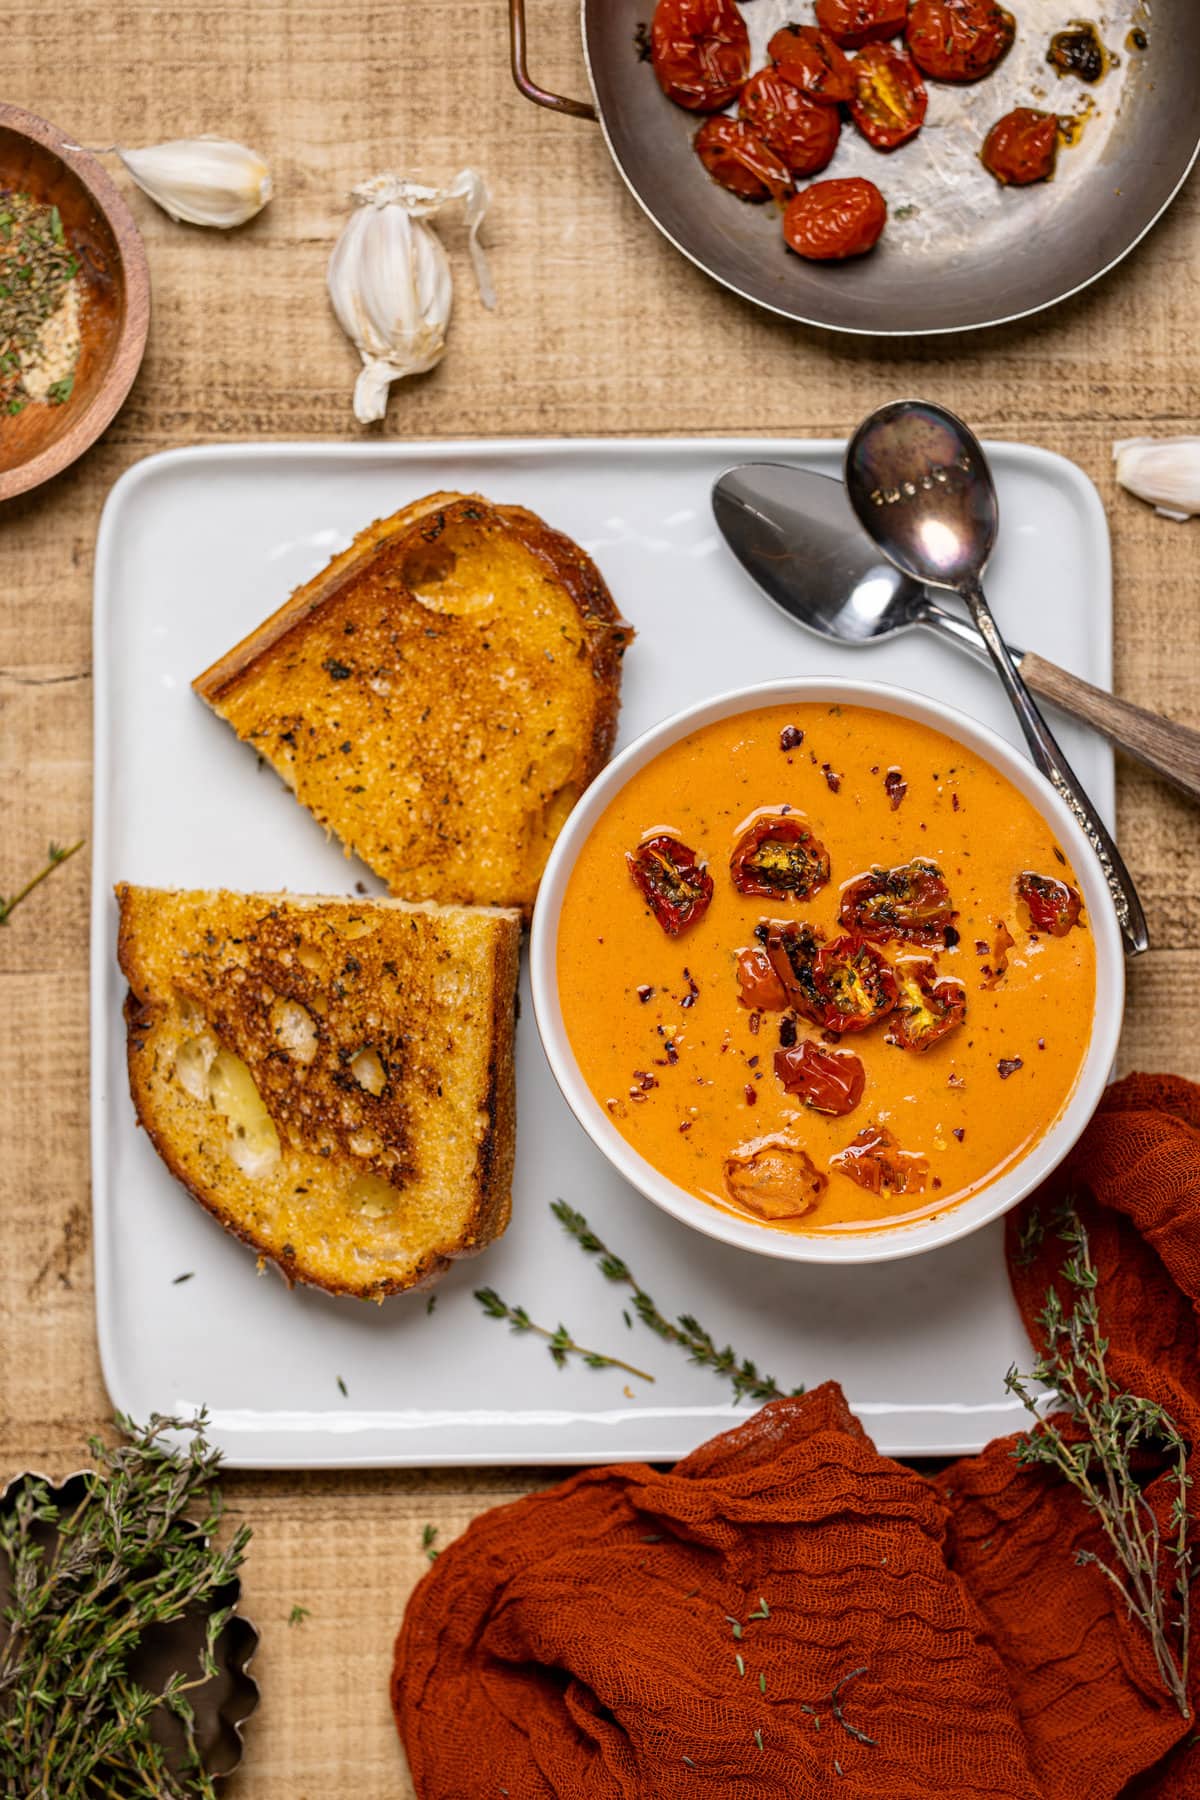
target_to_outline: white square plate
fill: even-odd
[[[828,441],[508,441],[371,446],[269,445],[172,451],[136,464],[115,486],[102,517],[96,561],[94,875],[92,957],[92,1132],[98,1327],[105,1378],[115,1404],[137,1417],[209,1407],[212,1438],[234,1466],[279,1467],[672,1460],[739,1417],[726,1383],[622,1315],[624,1301],[549,1216],[556,1196],[581,1209],[668,1315],[689,1312],[786,1387],[837,1377],[883,1451],[904,1456],[971,1451],[1020,1420],[1002,1377],[1029,1352],[1008,1287],[999,1226],[917,1259],[848,1270],[779,1264],[708,1241],[669,1219],[621,1182],[575,1124],[549,1075],[527,1000],[518,1036],[519,1129],[513,1224],[504,1240],[442,1281],[432,1313],[423,1292],[371,1307],[283,1286],[176,1185],[135,1123],[127,1085],[112,883],[328,892],[378,888],[189,690],[191,679],[276,607],[369,521],[443,486],[529,506],[593,553],[638,637],[626,660],[621,741],[682,706],[723,689],[792,673],[868,676],[943,698],[1016,740],[1018,730],[990,673],[920,632],[870,651],[841,650],[805,635],[760,597],[718,539],[708,500],[713,478],[732,462],[765,457],[838,473],[842,446]],[[1107,527],[1097,492],[1074,464],[1034,448],[992,445],[1004,523],[988,589],[1010,637],[1105,687],[1111,682],[1111,575]],[[563,1318],[579,1340],[653,1372],[654,1385],[574,1364],[559,1371],[541,1343],[484,1317],[471,1291],[485,1282],[550,1326]],[[1063,726],[1064,747],[1104,813],[1112,816],[1112,754],[1097,737]]]

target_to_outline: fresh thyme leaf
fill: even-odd
[[[760,1753],[764,1748],[763,1738],[761,1729],[756,1729],[753,1735],[755,1743]]]
[[[1028,1376],[1011,1369],[1005,1383],[1036,1420],[1031,1432],[1019,1440],[1014,1454],[1021,1464],[1055,1469],[1077,1491],[1111,1547],[1115,1567],[1083,1548],[1076,1560],[1098,1569],[1148,1635],[1162,1683],[1185,1720],[1192,1718],[1189,1690],[1190,1597],[1195,1549],[1190,1533],[1188,1447],[1171,1415],[1157,1403],[1121,1391],[1111,1382],[1106,1363],[1108,1344],[1101,1331],[1097,1298],[1097,1273],[1091,1258],[1088,1233],[1070,1203],[1050,1223],[1069,1250],[1060,1274],[1076,1297],[1068,1314],[1053,1287],[1040,1314],[1044,1349]],[[1145,1495],[1138,1469],[1147,1452],[1156,1450],[1164,1463],[1161,1479],[1174,1491],[1165,1530]],[[1069,1439],[1055,1417],[1042,1417],[1042,1401],[1033,1384],[1051,1389],[1073,1428]]]
[[[172,1285],[181,1285],[193,1279],[194,1275],[194,1271],[188,1271],[180,1274],[173,1278]]]
[[[429,1296],[426,1303],[425,1310],[427,1315],[431,1315],[436,1307],[438,1296],[436,1292]]]
[[[344,1380],[339,1374],[336,1378],[337,1386],[340,1392],[344,1397],[348,1395],[348,1390]]]
[[[428,1522],[423,1528],[421,1542],[421,1547],[431,1564],[437,1559],[439,1552],[435,1546],[438,1535],[438,1528]]]
[[[83,1497],[71,1512],[60,1509],[44,1480],[26,1479],[0,1509],[0,1554],[10,1570],[9,1629],[0,1656],[0,1792],[32,1800],[215,1800],[215,1789],[203,1766],[189,1693],[215,1672],[214,1648],[230,1612],[218,1602],[242,1564],[250,1532],[243,1526],[221,1547],[215,1541],[223,1515],[215,1479],[220,1458],[204,1441],[205,1414],[188,1421],[153,1416],[144,1428],[119,1415],[115,1423],[130,1441],[110,1448],[93,1438],[88,1446],[96,1467],[85,1476]],[[210,1617],[201,1673],[175,1672],[160,1695],[141,1688],[129,1673],[128,1656],[145,1634],[208,1611]],[[162,1712],[170,1710],[182,1731],[186,1759],[177,1769],[169,1763],[158,1734]],[[161,1442],[167,1431],[191,1433],[188,1449],[176,1453]],[[53,1547],[47,1553],[46,1526],[54,1526]]]
[[[64,849],[53,843],[49,844],[46,865],[14,895],[9,899],[0,898],[0,927],[7,925],[14,911],[56,868],[73,856],[83,847],[83,839]]]
[[[559,1368],[564,1367],[572,1354],[580,1357],[587,1366],[598,1369],[617,1368],[652,1384],[655,1376],[620,1359],[591,1350],[577,1343],[563,1324],[552,1330],[534,1323],[523,1307],[510,1307],[491,1287],[475,1290],[475,1298],[489,1318],[508,1321],[512,1330],[519,1333],[532,1333],[545,1339],[551,1357]]]
[[[744,1398],[762,1402],[787,1396],[789,1390],[781,1389],[772,1376],[760,1373],[752,1360],[739,1358],[731,1347],[718,1348],[710,1333],[690,1314],[681,1315],[673,1322],[664,1317],[649,1294],[640,1288],[627,1264],[617,1256],[597,1237],[582,1214],[561,1198],[550,1204],[553,1215],[586,1254],[597,1257],[599,1270],[611,1282],[629,1285],[633,1294],[632,1308],[637,1317],[660,1337],[683,1348],[694,1364],[707,1367],[732,1383],[736,1402]],[[789,1391],[793,1397],[805,1392],[803,1385]]]
[[[840,1704],[840,1692],[852,1681],[868,1672],[865,1666],[850,1671],[839,1679],[834,1685],[829,1702],[833,1716],[846,1732],[858,1742],[871,1747],[877,1747],[878,1741],[871,1738],[846,1719]]]
[[[298,1604],[292,1606],[288,1620],[289,1627],[300,1624],[311,1615],[310,1609]]]

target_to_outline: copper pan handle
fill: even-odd
[[[526,25],[524,0],[510,0],[511,67],[514,81],[518,89],[525,98],[547,109],[572,116],[596,121],[597,115],[594,105],[555,94],[538,86],[531,78],[528,71],[526,48]]]

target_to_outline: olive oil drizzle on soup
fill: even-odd
[[[1049,826],[998,771],[929,727],[863,708],[813,704],[748,712],[696,730],[631,777],[582,847],[563,902],[556,955],[565,1029],[586,1082],[622,1134],[659,1171],[698,1198],[779,1229],[844,1232],[934,1216],[987,1184],[1048,1132],[1070,1098],[1084,1058],[1094,1009],[1095,953],[1076,878]],[[845,919],[871,920],[843,890],[875,869],[910,871],[916,863],[926,885],[940,872],[949,900],[919,941],[891,934],[888,911],[866,941]],[[805,942],[824,940],[833,978],[845,951],[856,952],[868,987],[885,1010],[862,1029],[831,1030],[826,977],[814,1008],[803,954],[784,962],[778,927],[788,921],[813,928]],[[1034,920],[1026,871],[1046,883],[1031,898],[1071,899],[1052,931]],[[740,892],[730,862],[741,843],[741,886],[811,878],[815,891]],[[759,986],[738,981],[739,960],[758,951]],[[937,1018],[927,1049],[904,1047],[921,1026]],[[774,966],[800,969],[799,984],[782,991]],[[895,1004],[886,1002],[896,970],[903,976]],[[772,840],[755,851],[753,826]]]

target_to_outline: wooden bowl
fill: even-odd
[[[0,411],[0,501],[30,490],[61,472],[93,444],[113,418],[128,394],[144,354],[150,311],[149,271],[143,242],[126,203],[98,161],[52,124],[15,106],[0,104],[0,189],[29,194],[36,201],[57,206],[68,242],[78,258],[81,290],[81,348],[70,398],[58,405],[30,402],[14,416]]]

